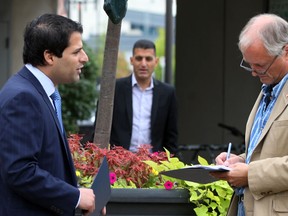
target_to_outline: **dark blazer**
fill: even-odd
[[[66,138],[61,134],[61,130],[54,110],[48,97],[40,83],[25,66],[18,73],[10,78],[0,92],[0,169],[0,215],[27,216],[45,216],[58,215],[71,216],[75,214],[75,207],[78,201],[79,193],[73,163]]]
[[[175,90],[172,86],[153,79],[154,84],[153,93],[153,98],[151,114],[151,137],[153,149],[153,152],[160,151],[164,151],[163,146],[172,153],[177,153],[177,140],[178,136],[177,123],[177,110]],[[132,131],[133,110],[132,105],[132,76],[122,78],[116,81],[114,101],[113,116],[110,140],[110,145],[120,145],[127,149],[129,149],[131,139]]]

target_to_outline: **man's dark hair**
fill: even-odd
[[[53,14],[44,14],[28,23],[25,29],[24,37],[23,60],[24,64],[30,63],[34,66],[44,66],[46,63],[43,55],[45,50],[47,50],[55,55],[60,58],[62,57],[62,54],[65,48],[69,47],[69,41],[72,33],[75,32],[83,33],[83,28],[81,24],[73,21],[70,19],[59,15]]]
[[[147,49],[153,49],[156,55],[156,49],[155,45],[152,41],[148,40],[147,40],[141,39],[143,40],[139,40],[134,43],[133,50],[133,55],[136,48]]]

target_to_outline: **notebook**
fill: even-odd
[[[105,157],[103,159],[102,163],[95,178],[91,187],[93,190],[96,197],[95,202],[95,211],[90,215],[93,216],[97,216],[101,215],[101,212],[108,202],[110,198],[111,192],[110,180],[109,173],[109,169],[107,160],[105,155]]]
[[[231,170],[230,168],[222,165],[192,165],[194,166],[189,166],[179,169],[174,170],[164,171],[159,174],[161,174],[171,177],[183,180],[195,182],[204,184],[213,182],[218,180],[220,179],[215,178],[208,173],[211,172],[226,172]]]

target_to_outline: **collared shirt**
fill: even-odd
[[[54,105],[52,99],[50,97],[54,92],[55,91],[55,87],[53,83],[49,77],[48,77],[41,71],[37,68],[33,66],[30,64],[26,64],[25,67],[35,76],[42,86],[48,97],[49,98],[52,105],[54,108]]]
[[[271,90],[271,86],[270,86],[263,84],[262,87],[263,96],[260,102],[254,121],[251,132],[248,149],[246,158],[245,162],[249,165],[252,154],[256,147],[256,145],[269,118],[275,104],[280,93],[288,78],[288,74],[286,74],[282,80],[276,85],[272,88],[272,93]],[[245,212],[243,202],[239,202],[238,205],[238,209],[237,216],[245,216]],[[237,195],[242,195],[245,190],[242,186],[241,188],[236,188],[235,191]]]
[[[272,92],[271,93],[271,97],[270,94],[269,96],[270,92],[268,92],[269,86],[265,85],[266,84],[262,85],[263,96],[260,102],[254,121],[252,128],[250,137],[248,150],[246,158],[246,164],[250,163],[251,156],[262,133],[262,131],[266,124],[268,120],[279,95],[282,89],[288,78],[288,74],[286,74],[282,80],[276,85],[273,88]],[[270,96],[270,102],[266,105],[266,98],[268,97]]]
[[[131,141],[129,150],[133,152],[134,152],[138,151],[138,147],[142,144],[151,144],[151,114],[153,94],[153,90],[154,86],[152,77],[151,82],[149,87],[144,90],[142,90],[140,86],[138,84],[134,75],[133,73],[132,75],[132,101],[133,111],[132,130]]]

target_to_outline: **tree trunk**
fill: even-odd
[[[93,141],[95,144],[99,144],[101,148],[108,148],[109,141],[112,121],[113,109],[114,94],[116,78],[116,71],[119,45],[121,29],[121,22],[118,24],[114,24],[109,20],[108,25],[105,45],[103,65],[101,81],[100,94],[97,111],[95,132]]]

